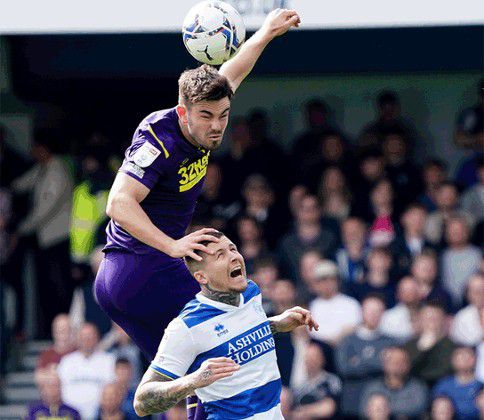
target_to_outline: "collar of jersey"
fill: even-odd
[[[216,301],[209,298],[205,296],[200,292],[196,295],[197,300],[201,302],[226,312],[233,311],[241,308],[244,304],[244,297],[242,293],[240,295],[240,299],[239,306],[235,306]]]

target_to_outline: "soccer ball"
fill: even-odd
[[[182,31],[184,44],[191,55],[197,60],[204,63],[214,65],[220,65],[234,56],[238,51],[245,39],[246,30],[242,18],[235,8],[229,4],[221,1],[204,1],[194,6],[188,13],[183,23],[183,27]]]

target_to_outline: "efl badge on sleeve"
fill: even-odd
[[[160,155],[161,151],[148,142],[145,142],[133,155],[133,160],[139,167],[143,168],[147,167],[153,163],[156,158]]]

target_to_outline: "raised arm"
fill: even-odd
[[[142,417],[147,415],[160,413],[169,409],[188,396],[193,395],[196,389],[205,387],[219,380],[230,376],[239,369],[239,365],[229,358],[221,357],[205,360],[199,369],[191,374],[173,380],[150,369],[148,369],[136,391],[134,402],[134,408],[137,415]]]
[[[200,243],[201,241],[217,239],[208,234],[215,229],[205,228],[190,234],[178,240],[175,240],[167,235],[155,226],[143,209],[140,204],[146,197],[150,191],[146,186],[122,172],[118,172],[109,195],[106,212],[109,217],[134,237],[142,242],[175,258],[183,257],[188,255],[197,260],[202,258],[195,254],[194,250],[201,250],[207,252],[206,247]]]
[[[292,27],[298,27],[300,22],[299,16],[295,10],[281,9],[276,9],[269,13],[260,29],[249,39],[244,44],[236,56],[222,65],[219,72],[228,78],[235,92],[241,83],[250,72],[254,66],[264,49],[272,39],[285,33]]]

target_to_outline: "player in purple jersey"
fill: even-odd
[[[189,272],[182,258],[188,256],[196,260],[202,259],[195,251],[208,251],[201,241],[219,240],[210,235],[213,229],[205,228],[185,236],[185,232],[191,220],[207,169],[210,152],[220,146],[228,120],[232,95],[252,69],[264,49],[272,39],[299,25],[300,19],[295,10],[277,9],[268,15],[263,25],[241,48],[238,54],[222,66],[219,71],[207,65],[182,73],[179,82],[179,102],[176,107],[152,113],[141,122],[134,134],[131,146],[127,149],[123,163],[111,189],[106,212],[111,219],[107,229],[107,243],[104,257],[96,278],[95,291],[98,303],[116,323],[122,327],[149,358],[154,358],[165,327],[197,293],[197,284]]]

